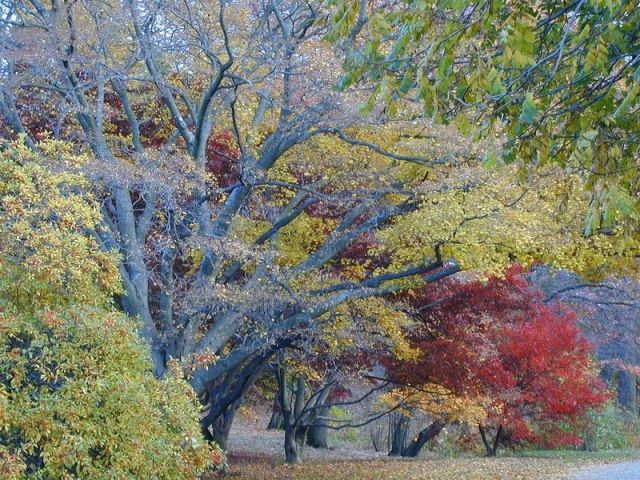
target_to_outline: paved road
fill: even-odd
[[[639,461],[608,465],[589,469],[581,472],[572,478],[575,480],[640,480],[640,461]]]

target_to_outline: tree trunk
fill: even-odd
[[[267,428],[269,430],[284,430],[284,420],[282,414],[279,410],[274,409],[270,418]]]
[[[284,351],[278,351],[278,360],[275,371],[276,377],[278,384],[278,395],[283,417],[285,434],[284,444],[286,464],[299,464],[302,460],[302,454],[308,426],[304,424],[302,417],[302,411],[304,407],[306,384],[303,377],[298,376],[295,382],[295,387],[289,391],[287,377],[287,373],[284,361]]]
[[[426,443],[436,437],[443,429],[445,424],[439,421],[435,421],[421,431],[415,439],[405,448],[401,452],[401,457],[406,457],[413,458],[417,457],[419,453]]]
[[[267,427],[268,430],[284,430],[284,419],[282,414],[282,410],[278,399],[278,395],[276,394],[274,401],[271,417]]]
[[[618,394],[618,401],[621,407],[630,412],[637,412],[637,380],[635,375],[625,371],[619,371]]]
[[[210,424],[206,417],[201,420],[201,429],[206,439],[216,443],[224,450],[228,450],[228,440],[229,434],[237,408],[232,406],[214,419]]]
[[[306,428],[301,427],[296,428],[294,425],[285,425],[285,459],[287,464],[300,464],[302,461],[302,456],[306,434]]]
[[[330,407],[325,405],[332,391],[333,379],[331,376],[323,386],[318,395],[310,410],[306,412],[305,424],[310,427],[307,430],[307,445],[317,448],[321,448],[328,449],[328,428],[326,424],[328,418],[330,414]]]
[[[503,426],[499,425],[495,436],[492,440],[485,428],[480,425],[479,429],[483,443],[485,447],[487,456],[489,457],[493,457],[497,456],[497,454],[502,436],[503,430]]]
[[[200,400],[209,405],[209,410],[201,419],[201,429],[206,439],[216,442],[223,449],[227,450],[229,433],[236,413],[243,401],[245,396],[262,372],[267,361],[275,353],[272,349],[257,356],[247,363],[239,366],[228,372],[224,379],[218,383],[208,385],[208,389]]]
[[[397,413],[392,416],[390,420],[391,438],[391,448],[388,456],[400,456],[406,448],[409,432],[409,427],[410,419],[406,416],[400,413]]]
[[[302,462],[302,456],[308,427],[301,424],[298,420],[300,419],[294,419],[291,411],[286,408],[283,409],[285,436],[285,459],[287,464],[298,464]],[[297,394],[301,391],[298,387],[296,394]]]
[[[319,425],[317,422],[308,429],[307,436],[307,445],[315,448],[319,448],[328,449],[328,428],[324,425],[322,420]],[[329,413],[329,408],[321,408],[318,415],[322,418],[326,418]]]
[[[297,449],[301,457],[303,450],[308,432],[308,427],[304,425],[299,425],[294,432],[294,437]]]

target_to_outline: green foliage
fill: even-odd
[[[0,477],[9,479],[30,478],[53,479],[92,478],[193,478],[224,460],[220,449],[207,444],[201,437],[197,402],[193,391],[184,381],[170,374],[160,382],[152,376],[148,349],[136,332],[136,322],[110,308],[109,295],[117,291],[116,257],[99,251],[83,228],[99,219],[96,204],[76,193],[79,177],[55,174],[47,165],[47,151],[41,157],[17,145],[0,153],[0,224],[2,231],[0,246],[0,464]]]
[[[608,404],[604,408],[592,411],[588,417],[588,425],[583,435],[586,449],[592,451],[619,449],[634,447],[638,446],[638,432],[640,428],[640,423],[637,417],[631,415],[613,404]]]
[[[356,444],[363,443],[358,429],[350,428],[339,430],[329,429],[330,438],[335,442],[341,443]],[[344,408],[343,407],[331,407],[328,417],[338,420],[346,421],[353,418],[353,413]]]
[[[195,396],[186,383],[170,376],[158,382],[151,373],[147,350],[133,328],[131,320],[120,314],[90,307],[72,307],[59,311],[44,311],[35,316],[19,314],[12,306],[4,305],[0,310],[0,470],[6,478],[164,478],[192,478],[223,459],[220,452],[209,447],[201,437]]]
[[[640,75],[637,26],[640,22],[640,10],[633,0],[586,0],[570,4],[549,0],[537,2],[457,0],[411,0],[401,7],[356,0],[331,0],[334,9],[328,38],[345,50],[345,73],[339,85],[343,90],[364,80],[375,87],[366,105],[371,110],[377,102],[396,105],[403,96],[422,103],[425,114],[437,121],[447,122],[453,119],[477,137],[493,135],[504,139],[502,159],[508,163],[516,160],[534,166],[555,163],[580,176],[593,195],[585,224],[586,235],[615,226],[624,216],[629,233],[640,220],[640,204],[638,194],[638,147]]]

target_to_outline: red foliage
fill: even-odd
[[[214,175],[222,187],[227,187],[236,183],[239,179],[238,164],[240,153],[235,137],[231,131],[214,131],[209,137],[207,144],[207,161],[206,168],[208,172]]]
[[[578,421],[589,408],[602,404],[607,398],[604,387],[591,366],[591,346],[581,335],[576,323],[576,315],[562,304],[545,304],[541,291],[532,287],[523,276],[521,266],[513,266],[503,278],[493,277],[485,282],[464,283],[454,280],[443,282],[436,286],[427,286],[412,292],[407,301],[415,308],[418,326],[410,335],[411,342],[423,352],[416,364],[397,361],[391,358],[385,359],[391,379],[403,383],[416,384],[433,382],[443,385],[459,394],[488,398],[491,402],[488,426],[501,424],[508,428],[511,440],[540,441],[542,432],[555,445],[575,443],[578,439],[559,430],[558,421]]]

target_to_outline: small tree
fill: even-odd
[[[544,432],[558,443],[576,443],[579,438],[561,433],[557,426],[560,421],[575,421],[590,408],[602,404],[607,397],[592,365],[590,345],[580,334],[574,313],[559,304],[545,304],[541,292],[533,288],[522,276],[522,269],[517,266],[508,270],[504,277],[492,277],[487,280],[464,283],[454,280],[441,287],[418,289],[409,300],[420,324],[411,335],[412,345],[422,351],[416,363],[391,361],[389,373],[394,381],[414,385],[438,384],[460,395],[485,399],[486,418],[479,426],[488,456],[495,456],[505,433],[514,441],[537,441]]]

